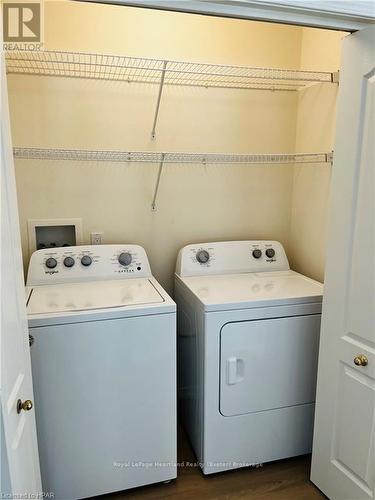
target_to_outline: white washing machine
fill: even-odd
[[[142,247],[134,245],[98,245],[37,250],[31,257],[27,282],[27,302],[38,440],[43,488],[46,493],[51,492],[56,499],[73,500],[173,479],[176,475],[176,318],[175,303],[152,276],[146,253]]]
[[[179,390],[183,422],[203,471],[207,474],[266,462],[307,453],[311,451],[322,295],[323,289],[321,284],[291,270],[283,246],[275,241],[235,241],[188,245],[179,252],[175,277],[175,298],[178,309],[178,344]]]

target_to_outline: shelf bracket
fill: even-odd
[[[159,111],[162,94],[164,83],[167,65],[168,61],[164,60],[163,65],[160,81],[157,100],[156,106],[153,123],[151,135],[151,139],[155,141],[156,133],[156,129]]]
[[[334,153],[332,150],[331,152],[326,154],[326,159],[327,163],[330,163],[332,167],[333,163]]]
[[[339,84],[339,82],[340,76],[339,71],[338,71],[331,73],[331,79],[332,83],[336,83]]]
[[[165,156],[165,153],[162,153],[157,176],[154,192],[153,198],[151,206],[152,211],[156,211],[157,209],[156,203],[159,187],[161,177],[163,169]]]

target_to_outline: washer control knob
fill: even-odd
[[[252,254],[255,259],[259,259],[262,255],[262,251],[259,249],[254,249],[252,253]]]
[[[81,263],[82,265],[87,267],[91,265],[92,261],[92,258],[88,255],[84,255],[81,259]]]
[[[196,258],[199,263],[203,264],[208,262],[210,258],[209,252],[205,250],[199,250],[196,255]]]
[[[121,265],[126,266],[130,265],[132,261],[132,255],[128,252],[124,252],[120,254],[118,258],[118,261]]]
[[[74,266],[75,262],[74,258],[73,258],[69,256],[67,257],[65,257],[63,262],[65,267],[67,267],[69,268]]]
[[[51,257],[46,260],[45,264],[47,268],[52,269],[56,267],[57,265],[57,260],[54,258]]]
[[[275,256],[275,250],[272,248],[268,248],[266,251],[266,253],[267,257],[272,258]]]

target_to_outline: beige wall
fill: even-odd
[[[298,271],[320,281],[324,281],[324,276],[327,228],[327,219],[331,173],[332,169],[324,165],[318,166],[295,166],[294,171],[292,210],[290,227],[289,254],[291,266]],[[334,147],[335,117],[338,86],[321,84],[311,87],[299,93],[297,112],[296,145],[296,152],[332,151]],[[340,69],[341,40],[346,34],[337,32],[303,28],[302,33],[301,56],[301,69],[328,71]]]
[[[147,250],[155,276],[170,290],[177,249],[188,243],[214,240],[270,238],[279,240],[286,246],[298,268],[303,268],[305,249],[298,240],[300,223],[299,206],[303,204],[304,191],[292,166],[225,166],[173,165],[166,167],[161,181],[157,212],[152,212],[150,207],[157,170],[157,165],[94,163],[16,160],[16,172],[25,266],[28,260],[27,218],[81,217],[83,221],[84,242],[88,244],[90,231],[103,231],[105,243],[132,242],[142,244]],[[149,140],[158,87],[124,83],[9,75],[9,91],[14,146],[136,150],[227,152],[287,152],[304,149],[303,135],[308,123],[301,108],[314,105],[295,93],[230,91],[213,89],[167,87],[163,96],[156,142]],[[47,2],[45,16],[46,48],[54,49],[97,52],[207,62],[298,68],[309,47],[307,36],[302,28],[234,20],[74,2]],[[303,167],[309,176],[316,176],[316,192],[321,193],[320,171],[329,172],[328,167]],[[307,149],[325,149],[329,141],[324,133]],[[322,116],[316,115],[317,122],[326,116],[330,124],[333,107],[329,97],[331,105]],[[325,200],[327,190],[326,173],[322,173],[324,182],[322,195]],[[310,239],[315,227],[313,223],[310,229],[303,228]],[[315,268],[305,266],[307,275],[315,273]],[[312,187],[308,177],[307,188]],[[307,206],[301,208],[310,214]]]

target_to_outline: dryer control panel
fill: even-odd
[[[264,240],[258,241],[252,240],[250,241],[233,241],[206,243],[189,245],[181,249],[178,255],[176,269],[176,273],[181,276],[195,276],[212,275],[235,274],[274,271],[285,271],[290,269],[287,257],[283,246],[278,241],[268,241]]]
[[[27,285],[38,285],[88,281],[109,280],[132,278],[146,278],[151,277],[150,265],[145,251],[141,246],[135,245],[121,244],[117,245],[91,245],[51,248],[38,250],[33,253],[30,260],[27,281]]]

